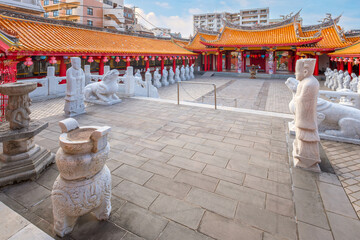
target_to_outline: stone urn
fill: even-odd
[[[54,230],[56,234],[62,237],[72,231],[78,217],[93,211],[98,220],[108,220],[111,210],[111,175],[109,169],[105,164],[110,150],[110,146],[107,140],[111,127],[98,127],[94,126],[84,127],[79,127],[78,123],[75,119],[69,118],[59,122],[62,133],[59,138],[60,143],[60,147],[56,155],[56,164],[60,173],[54,184],[51,197],[52,199],[54,219]]]
[[[39,146],[34,141],[34,137],[48,126],[48,124],[37,121],[31,121],[30,116],[31,112],[30,110],[31,100],[28,94],[36,89],[38,83],[30,82],[14,82],[0,85],[0,93],[8,96],[8,101],[5,112],[5,117],[7,121],[0,126],[0,142],[3,142],[3,151],[0,155],[0,186],[2,186],[29,179],[36,179],[45,168],[54,161],[54,155],[50,151]]]

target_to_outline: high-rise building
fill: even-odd
[[[32,14],[36,15],[40,15],[44,13],[44,9],[41,4],[40,1],[41,0],[0,0],[0,8],[6,9],[18,12]]]
[[[41,0],[43,6],[45,10],[44,17],[53,18],[53,19],[73,21],[74,22],[91,26],[108,28],[123,31],[125,30],[124,25],[125,22],[124,17],[124,0],[56,0]]]
[[[217,32],[223,27],[223,23],[222,19],[225,19],[230,22],[237,25],[242,25],[265,24],[269,24],[269,8],[259,8],[255,9],[240,10],[239,12],[235,13],[221,12],[223,13],[214,13],[198,14],[193,16],[194,34],[196,31],[196,29],[204,29],[212,31]]]

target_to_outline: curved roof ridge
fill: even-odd
[[[295,15],[291,16],[288,18],[283,20],[283,21],[276,23],[264,25],[254,25],[248,26],[238,25],[231,23],[225,19],[223,19],[224,24],[224,28],[228,27],[233,29],[245,31],[256,31],[269,30],[285,26],[297,21],[298,18],[300,14],[301,10],[299,10]]]
[[[331,19],[323,19],[328,21],[323,21],[322,23],[313,25],[306,26],[302,26],[302,31],[304,32],[320,30],[324,28],[327,28],[333,26],[334,24],[336,25],[339,21],[342,15],[340,15],[334,19],[333,20],[330,15],[330,18]]]
[[[214,31],[213,31],[205,29],[200,28],[196,28],[196,32],[199,33],[210,35],[218,35],[219,33],[220,32]]]

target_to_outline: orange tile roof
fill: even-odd
[[[360,40],[354,44],[350,46],[334,52],[329,54],[329,55],[333,56],[346,57],[360,57]]]
[[[229,27],[225,27],[218,40],[202,42],[203,44],[212,46],[231,47],[259,47],[270,46],[268,47],[277,46],[286,46],[299,45],[306,44],[310,42],[315,42],[320,40],[320,38],[314,38],[313,36],[305,37],[298,37],[295,30],[294,23],[291,23],[286,25],[272,28],[270,29],[248,30],[242,30]]]
[[[39,55],[50,55],[62,54],[72,55],[80,54],[99,55],[195,55],[195,54],[175,44],[170,40],[163,40],[105,32],[106,31],[99,31],[48,23],[38,22],[0,15],[0,27],[6,29],[14,31],[18,34],[19,46],[13,46],[8,49],[9,54],[15,54],[34,55],[35,51]]]
[[[360,35],[356,36],[346,37],[347,40],[353,43],[354,43],[360,40]]]
[[[352,44],[352,43],[353,42],[346,38],[344,38],[344,42],[340,37],[338,31],[342,30],[339,27],[337,32],[336,28],[335,30],[336,25],[332,25],[325,28],[321,29],[321,34],[322,40],[321,40],[313,45],[315,46],[309,47],[299,47],[300,52],[302,50],[310,49],[317,50],[322,51],[320,50],[326,51],[330,51],[334,50],[338,48],[342,48],[348,46]],[[318,31],[319,30],[311,30],[313,31],[309,31],[303,32],[304,36],[308,36],[312,35]]]
[[[172,38],[172,40],[173,42],[181,47],[185,47],[189,42],[188,41],[180,40],[181,39]]]
[[[205,39],[210,41],[215,40],[217,39],[218,35],[214,34],[207,34],[198,32],[188,45],[186,46],[185,47],[190,50],[195,51],[205,51],[210,49],[208,47],[207,49],[205,45],[201,43],[201,37]]]

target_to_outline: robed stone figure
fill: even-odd
[[[313,75],[316,62],[316,59],[301,59],[296,62],[296,78],[299,82],[299,83],[295,97],[295,127],[296,137],[293,146],[293,150],[294,166],[304,168],[312,171],[321,172],[318,163],[320,163],[319,144],[320,140],[318,132],[317,119],[317,101],[319,89],[319,82]]]

